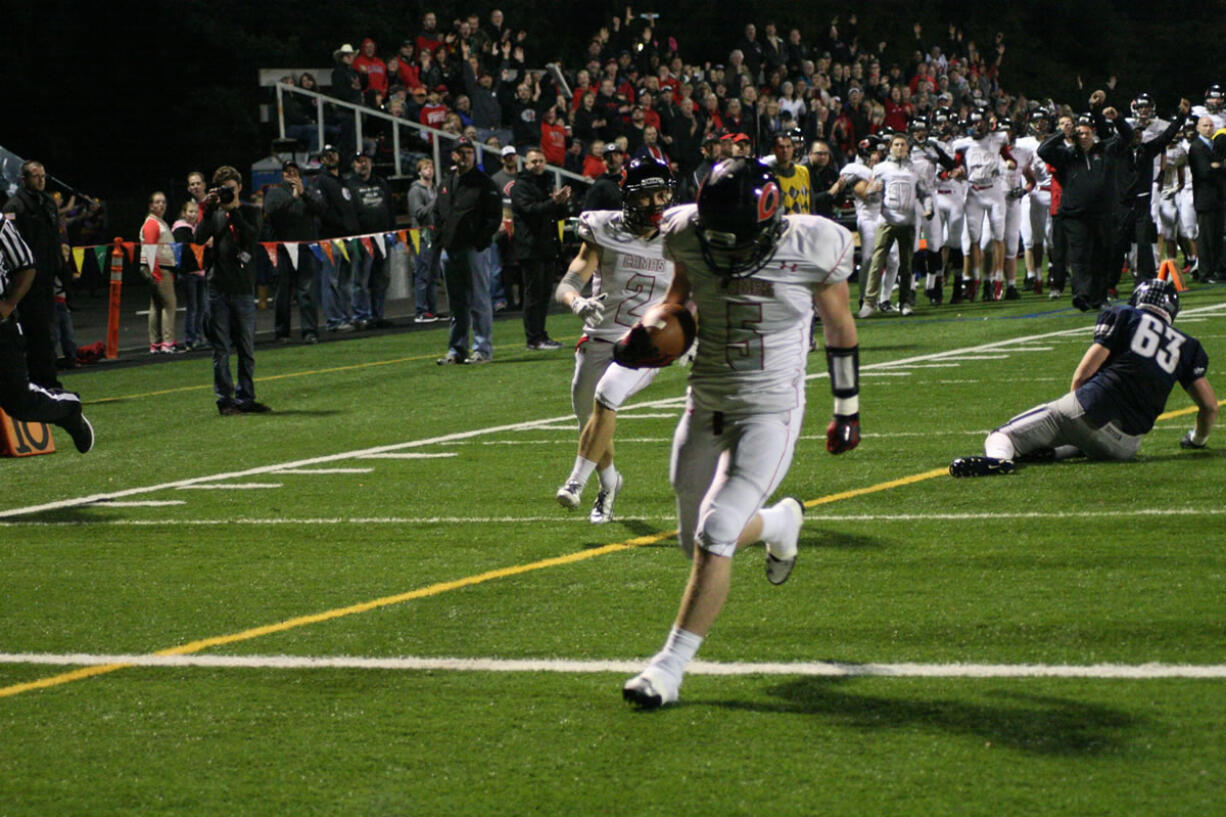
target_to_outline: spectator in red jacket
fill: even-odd
[[[551,106],[545,110],[540,126],[541,136],[540,146],[546,158],[547,163],[554,166],[561,166],[565,163],[566,155],[566,131],[563,120],[559,118],[556,106]]]
[[[365,77],[365,85],[368,91],[377,95],[376,104],[380,103],[387,96],[388,88],[388,73],[386,63],[376,55],[376,42],[371,38],[367,37],[361,41],[360,54],[353,59],[352,67]]]
[[[387,61],[387,69],[389,76],[393,78],[402,86],[407,89],[412,89],[421,84],[419,68],[416,61],[416,53],[414,41],[406,39],[402,43],[399,52]]]
[[[418,53],[427,50],[432,53],[444,45],[443,35],[437,28],[436,16],[434,12],[427,12],[423,15],[422,24],[422,29],[415,38],[415,43]]]

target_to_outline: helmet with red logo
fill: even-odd
[[[651,158],[635,158],[628,167],[622,183],[622,199],[623,225],[632,232],[641,233],[659,226],[664,210],[672,203],[672,196],[677,186],[676,180],[668,165]],[[656,204],[654,194],[660,191],[669,191],[669,204]]]
[[[769,168],[756,160],[737,157],[723,161],[716,165],[703,182],[697,194],[697,234],[704,258],[712,270],[723,277],[734,278],[746,277],[761,269],[773,253],[778,238],[783,228],[783,196],[778,180]]]

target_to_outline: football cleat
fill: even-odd
[[[782,540],[774,543],[766,542],[765,570],[768,581],[774,585],[781,585],[787,580],[795,564],[798,552],[797,544],[805,513],[803,504],[796,497],[785,497],[779,504],[786,503],[791,512],[792,520]]]
[[[624,481],[622,475],[618,471],[615,485],[612,490],[603,490],[599,492],[589,516],[589,522],[593,524],[603,524],[613,520],[614,503],[622,488]]]
[[[95,438],[93,428],[89,421],[78,407],[73,417],[66,421],[63,426],[68,432],[77,450],[83,454],[92,450]]]
[[[1008,300],[1011,301],[1020,299],[1020,295],[1018,289],[1015,285],[1009,285],[1006,290],[1004,296],[1004,300]]]
[[[556,494],[556,500],[565,509],[572,510],[578,507],[581,501],[581,495],[584,487],[577,481],[569,481],[559,488]]]
[[[877,310],[866,302],[860,309],[857,314],[857,318],[864,319],[871,318]]]
[[[904,317],[911,316],[914,312],[914,308],[908,303],[904,302],[901,306],[899,310],[900,315]]]
[[[642,709],[650,710],[678,701],[680,683],[654,664],[648,666],[643,672],[626,682],[622,692],[624,700]]]
[[[878,306],[878,311],[884,314],[893,314],[898,311],[894,304],[890,301],[886,300],[879,303]]]
[[[1052,301],[1060,300],[1063,296],[1062,290],[1058,288],[1052,288],[1049,294],[1049,300],[1054,300]]]
[[[979,284],[980,282],[976,279],[971,279],[969,280],[964,280],[964,299],[968,302],[974,302],[978,291]]]
[[[969,456],[956,459],[949,465],[949,472],[952,477],[973,477],[1003,475],[1011,473],[1016,469],[1013,460],[995,458],[983,456]]]

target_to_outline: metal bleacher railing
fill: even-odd
[[[354,120],[355,144],[363,145],[363,129],[364,119],[379,119],[391,124],[392,142],[391,150],[395,177],[406,176],[401,147],[401,128],[407,128],[417,132],[425,143],[429,144],[435,167],[443,168],[451,164],[440,162],[440,140],[454,139],[455,135],[371,108],[344,102],[328,95],[278,82],[274,85],[276,100],[276,115],[278,134],[283,141],[286,137],[286,126],[284,112],[284,94],[289,93],[297,94],[312,100],[315,108],[318,145],[325,144],[325,124],[329,118],[326,112],[327,105],[340,110],[348,109]],[[554,175],[557,187],[568,182],[582,184],[581,191],[594,180],[550,164],[547,171]],[[492,151],[484,145],[478,145],[478,161],[484,163],[484,153]],[[497,163],[498,159],[496,155],[492,158]]]

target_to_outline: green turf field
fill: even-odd
[[[781,489],[810,503],[795,574],[780,588],[765,582],[760,546],[739,554],[731,599],[673,707],[646,714],[625,707],[619,687],[663,641],[689,568],[674,539],[668,455],[686,371],[673,366],[621,412],[616,452],[627,481],[614,524],[593,526],[552,499],[574,460],[576,429],[569,409],[570,353],[525,352],[517,320],[496,323],[493,366],[436,367],[446,329],[257,350],[258,395],[275,413],[221,418],[212,403],[210,362],[201,358],[69,375],[97,431],[97,450],[82,458],[60,434],[61,454],[0,462],[0,815],[377,815],[436,814],[835,815],[1204,815],[1221,813],[1226,781],[1226,522],[1221,431],[1206,452],[1182,452],[1176,443],[1192,422],[1191,400],[1178,388],[1135,463],[1028,466],[1009,477],[956,481],[943,474],[952,457],[980,452],[985,430],[1065,390],[1095,318],[1029,295],[1022,302],[922,309],[916,317],[860,321],[863,444],[837,459],[823,450],[831,402],[823,355],[811,355],[809,415],[793,466]],[[1187,293],[1178,325],[1204,342],[1220,396],[1226,348],[1226,308],[1221,287]],[[578,322],[555,314],[551,332],[573,340]],[[1201,668],[1204,678],[1171,677],[1170,666]]]

